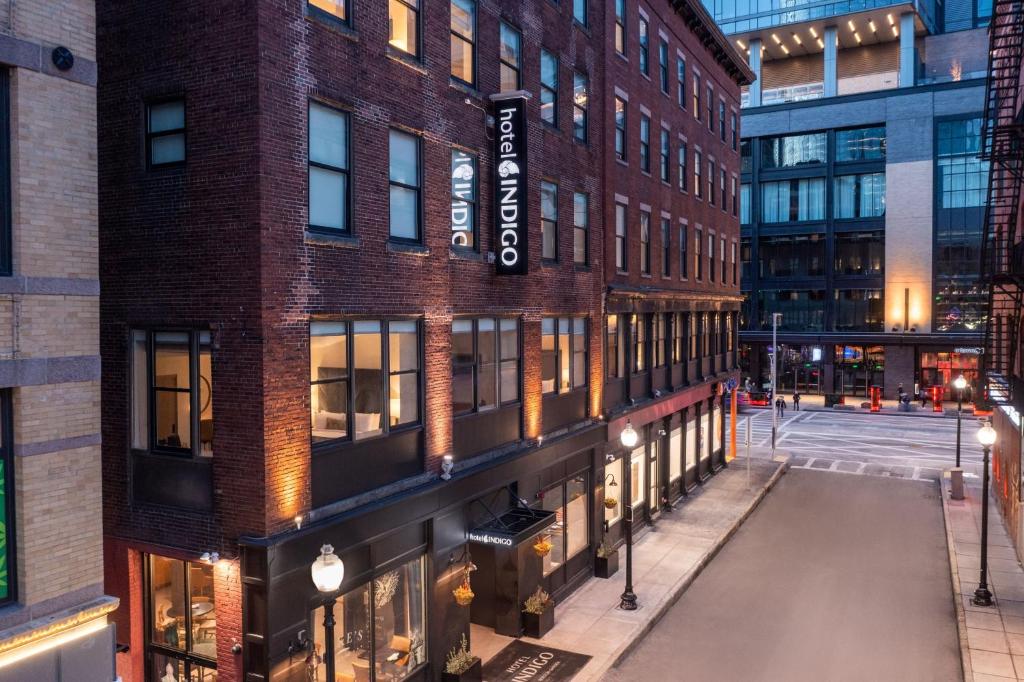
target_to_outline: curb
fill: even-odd
[[[953,537],[948,508],[948,496],[950,492],[946,484],[947,479],[943,477],[939,483],[949,562],[957,624],[958,637],[960,646],[962,673],[965,682],[973,682],[974,678],[967,635],[966,616],[955,550],[955,542]]]
[[[789,468],[788,456],[777,468],[765,485],[751,501],[748,506],[732,525],[705,554],[690,573],[682,578],[680,582],[673,588],[654,614],[640,629],[632,640],[624,645],[611,656],[609,664],[595,674],[591,679],[597,679],[610,669],[619,665],[633,650],[663,617],[732,537],[783,475]]]

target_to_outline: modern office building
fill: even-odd
[[[761,382],[768,381],[772,313],[782,313],[779,329],[779,386],[785,391],[865,395],[869,386],[882,386],[886,397],[895,397],[901,384],[906,391],[942,385],[946,400],[955,398],[950,382],[962,373],[971,383],[974,397],[987,311],[987,292],[979,280],[988,163],[980,158],[990,3],[958,1],[934,2],[745,3],[732,0],[705,0],[734,46],[745,52],[757,79],[743,95],[742,251],[745,304],[741,334],[744,372]]]
[[[622,480],[619,432],[628,418],[646,433],[702,420],[687,455],[705,476],[723,463],[719,387],[736,364],[738,123],[739,89],[750,73],[699,5],[682,2],[625,3],[614,19],[604,2],[445,3],[332,1],[163,3],[102,1],[99,5],[100,230],[102,299],[104,526],[108,589],[118,597],[119,673],[126,682],[204,680],[325,680],[332,648],[338,680],[439,679],[446,655],[462,638],[519,636],[524,598],[541,586],[560,600],[593,576],[596,548],[626,515],[607,488]],[[309,568],[327,543],[345,563],[332,640],[327,640],[324,605]],[[661,455],[641,452],[658,470],[646,481],[667,485],[686,457],[678,437]],[[624,158],[613,158],[612,86],[629,96],[630,114],[621,127]],[[676,174],[676,150],[684,138],[711,160]],[[605,238],[612,193],[630,206],[613,243]],[[638,505],[656,515],[663,496],[638,474]],[[606,336],[606,310],[629,319],[631,337]],[[628,266],[609,272],[604,261],[616,243],[629,253]],[[676,186],[702,173],[702,203]],[[616,368],[605,371],[605,338],[625,357]],[[677,94],[676,57],[688,65],[678,76],[700,87]],[[466,606],[453,593],[465,580],[476,594]],[[670,242],[650,237],[667,219]],[[605,469],[608,453],[619,463],[618,475]],[[690,238],[673,241],[685,224]]]
[[[118,601],[105,595],[102,530],[100,434],[99,289],[97,220],[95,14],[92,0],[29,0],[0,7],[0,329],[0,680],[16,682],[109,682],[115,678],[114,625],[106,620]]]

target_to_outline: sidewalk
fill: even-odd
[[[950,499],[950,481],[944,477],[942,487],[954,596],[956,604],[965,682],[992,682],[1010,680],[1024,680],[1024,573],[1018,561],[996,505],[990,497],[988,551],[989,575],[988,586],[995,598],[993,607],[977,607],[970,600],[978,585],[980,561],[981,491],[980,481],[972,480],[966,487],[965,500],[958,501]]]
[[[601,679],[605,672],[631,649],[685,590],[731,536],[785,471],[786,463],[753,457],[751,463],[751,486],[747,487],[746,459],[738,458],[683,500],[670,512],[663,513],[654,526],[633,543],[633,583],[640,607],[633,612],[617,609],[625,581],[625,548],[619,550],[619,570],[612,579],[593,579],[555,607],[556,626],[541,640],[546,646],[586,654],[592,658],[572,682]],[[498,649],[477,654],[489,659]],[[539,642],[524,636],[523,642]]]
[[[870,409],[860,407],[862,403],[866,403],[869,399],[862,396],[846,396],[844,405],[838,408],[825,408],[823,395],[801,393],[800,407],[801,411],[824,411],[832,413],[849,413],[870,414]],[[882,400],[881,407],[881,414],[899,416],[931,418],[956,417],[956,401],[943,401],[943,412],[935,413],[930,402],[922,410],[919,400],[911,403],[912,412],[899,412],[897,400]],[[790,414],[792,407],[792,391],[781,391],[777,394],[786,399],[787,405],[786,415]],[[963,410],[963,418],[973,418],[973,413],[971,405],[965,404]],[[753,407],[748,405],[743,407],[744,411],[750,412],[770,409],[766,407]]]

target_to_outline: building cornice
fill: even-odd
[[[700,0],[671,0],[671,6],[684,20],[687,26],[737,85],[742,86],[751,84],[756,78],[746,61],[720,30],[717,24],[707,12]]]

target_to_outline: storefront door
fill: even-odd
[[[543,574],[548,592],[554,592],[566,584],[579,572],[589,568],[589,554],[585,551],[590,545],[589,529],[588,472],[583,471],[544,490],[541,506],[544,510],[554,512],[556,521],[546,530],[553,548],[543,559]]]
[[[659,466],[659,460],[661,437],[654,437],[650,443],[650,456],[648,464],[648,511],[650,518],[656,517],[660,510],[660,484],[661,478]]]
[[[646,463],[646,445],[641,445],[632,452],[630,463],[630,492],[631,496],[632,518],[634,525],[644,522],[645,516],[646,494],[647,490],[646,481],[647,468]]]
[[[694,415],[688,411],[683,413],[683,426],[685,430],[684,453],[684,460],[685,464],[684,475],[684,484],[687,490],[696,485],[699,477],[698,472],[698,460],[697,437],[698,425],[697,420]]]
[[[699,454],[698,471],[699,477],[703,479],[710,475],[712,467],[711,462],[711,431],[710,412],[706,409],[701,409],[708,407],[699,403],[695,405],[698,426],[697,439],[697,446]]]

